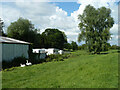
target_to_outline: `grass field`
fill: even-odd
[[[13,71],[11,68],[11,71],[2,71],[2,83],[3,88],[117,88],[118,86],[118,52],[114,50],[110,51],[108,51],[108,54],[102,53],[104,54],[96,55],[90,55],[84,51],[77,51],[72,53],[72,56],[64,61],[52,62],[44,63],[30,66],[22,68],[20,67],[13,68]]]

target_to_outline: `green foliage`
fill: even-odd
[[[26,58],[22,56],[23,57],[19,57],[12,59],[14,60],[9,61],[3,60],[2,63],[2,69],[10,70],[11,67],[16,67],[21,65],[19,64],[25,64],[27,59],[28,58]],[[33,64],[37,64],[42,63],[47,61],[44,59],[36,59],[37,54],[35,53],[36,54],[32,53],[31,55],[31,59],[30,57],[29,62],[31,62]]]
[[[113,45],[109,48],[112,49],[120,49],[120,46],[114,45]]]
[[[87,52],[83,50],[79,50],[79,51],[72,52],[73,56],[76,54],[76,55],[81,54],[78,56],[72,57],[65,60],[61,62],[51,62],[34,65],[27,67],[22,68],[20,67],[15,67],[14,70],[8,71],[2,71],[2,85],[3,89],[6,88],[48,88],[57,88],[55,87],[64,88],[118,88],[118,76],[119,78],[118,71],[118,53],[116,52],[117,50],[106,51],[109,53],[107,54],[103,54],[99,55],[93,54],[95,55],[89,55],[88,52]],[[106,53],[105,51],[104,53]]]
[[[64,44],[67,43],[67,38],[65,34],[63,34],[65,33],[57,29],[47,29],[42,33],[42,37],[45,39],[43,39],[43,43],[46,49],[47,48],[54,48],[63,49],[64,48]]]
[[[45,59],[41,59],[39,58],[40,54],[41,53],[33,53],[32,50],[33,47],[34,46],[30,45],[28,53],[29,57],[29,61],[33,64],[37,64],[42,63],[47,61]]]
[[[69,50],[70,52],[72,48],[73,52],[74,50],[78,50],[78,46],[76,42],[72,41],[71,43],[66,43],[64,44],[64,48]]]
[[[64,46],[64,48],[69,50],[73,48],[72,47],[70,43],[65,43]]]
[[[64,59],[66,59],[70,57],[70,56],[69,52],[68,54],[64,54],[62,55],[58,54],[54,55],[56,54],[52,54],[48,56],[47,55],[46,62],[57,61],[64,61]]]
[[[55,29],[46,29],[42,34],[36,33],[40,30],[34,28],[34,26],[28,19],[20,18],[16,21],[11,23],[9,27],[8,26],[7,31],[8,37],[14,38],[20,40],[26,41],[32,43],[32,48],[55,48],[62,49],[64,48],[64,44],[67,43],[67,38],[64,32],[59,31],[61,30]]]
[[[14,60],[9,61],[3,60],[2,63],[2,68],[4,69],[13,67],[20,66],[20,64],[26,63],[26,60],[28,60],[24,57],[18,57],[16,58],[12,59]]]
[[[36,38],[37,36],[35,46],[34,48],[45,48],[45,42],[44,44],[45,37],[43,35],[39,34],[38,35],[37,33]]]
[[[78,50],[78,46],[76,42],[72,41],[71,46],[73,50]]]
[[[78,50],[86,50],[87,46],[86,44],[82,44],[81,46],[78,46]]]
[[[96,10],[93,6],[90,5],[86,6],[86,7],[82,15],[79,15],[78,18],[80,21],[79,26],[78,26],[80,29],[81,33],[79,35],[78,40],[79,42],[83,40],[86,43],[88,51],[90,52],[99,53],[102,51],[108,50],[107,47],[107,42],[110,38],[111,34],[110,33],[110,28],[113,26],[114,22],[114,21],[110,14],[111,14],[111,10],[108,8],[102,7],[97,9]]]
[[[8,37],[14,38],[20,40],[26,41],[32,43],[33,43],[33,47],[36,42],[37,38],[36,36],[37,34],[37,29],[35,29],[33,24],[27,19],[20,18],[16,21],[11,23],[9,27],[8,26],[7,31]]]
[[[62,55],[57,54],[59,55],[52,54],[50,55],[46,58],[46,62],[55,61],[62,61],[63,60]]]

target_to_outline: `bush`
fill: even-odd
[[[20,63],[23,63],[21,64],[26,63],[26,58],[24,57],[18,57],[16,58],[12,59],[14,60],[9,61],[3,60],[2,63],[2,69],[10,68],[13,67],[20,66]]]
[[[29,51],[29,60],[32,64],[36,64],[41,63],[47,61],[45,59],[41,59],[39,58],[40,54],[41,53],[33,53],[32,50],[32,46],[31,49]]]
[[[57,61],[63,61],[65,60],[61,57],[57,59],[59,60]]]
[[[32,59],[34,60],[30,60],[32,64],[38,64],[43,62],[47,62],[46,61],[45,59]]]
[[[51,54],[52,55],[48,55],[46,59],[46,62],[54,61],[58,61],[57,60],[59,57],[59,55]]]
[[[70,58],[70,54],[66,54],[60,55],[61,54],[54,55],[56,54],[52,54],[48,56],[47,55],[46,62],[55,61],[64,61],[65,58],[66,60],[69,56]]]
[[[78,46],[78,50],[85,50],[87,46],[88,45],[84,44],[80,46]]]
[[[51,58],[46,58],[46,62],[48,62],[52,61]]]
[[[109,48],[112,49],[120,49],[120,46],[114,45],[113,45]]]
[[[59,57],[60,58],[61,57],[62,59],[62,55],[58,54],[57,55],[53,54],[52,54],[48,56],[47,57],[46,62],[55,61],[60,61]]]

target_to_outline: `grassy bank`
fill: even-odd
[[[26,67],[23,68],[19,67],[14,68],[9,71],[2,71],[2,76],[3,88],[117,88],[118,86],[118,53],[119,52],[111,50],[113,51],[108,51],[108,53],[105,52],[105,53],[98,55],[90,55],[84,51],[77,51],[72,53],[70,58],[66,59],[64,60],[66,61],[50,62],[44,63],[30,66]]]

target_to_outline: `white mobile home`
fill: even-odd
[[[47,49],[46,48],[47,55],[55,54],[59,54],[58,50],[59,52],[59,49],[51,48]]]
[[[41,59],[45,59],[46,58],[46,54],[45,49],[33,49],[33,53],[36,53],[41,55],[39,56],[38,54],[37,58]]]
[[[63,50],[59,50],[59,52],[58,50],[59,54],[63,54],[64,53]]]
[[[49,55],[54,54],[63,54],[64,53],[63,50],[61,50],[53,48],[49,48],[47,49],[43,48],[41,49],[33,49],[33,53],[43,53],[41,55],[45,56],[43,55],[45,54]]]
[[[0,36],[0,52],[1,50],[0,55],[2,55],[2,60],[9,61],[17,57],[25,56],[23,57],[28,58],[29,58],[28,52],[30,43],[18,40],[6,37]]]

